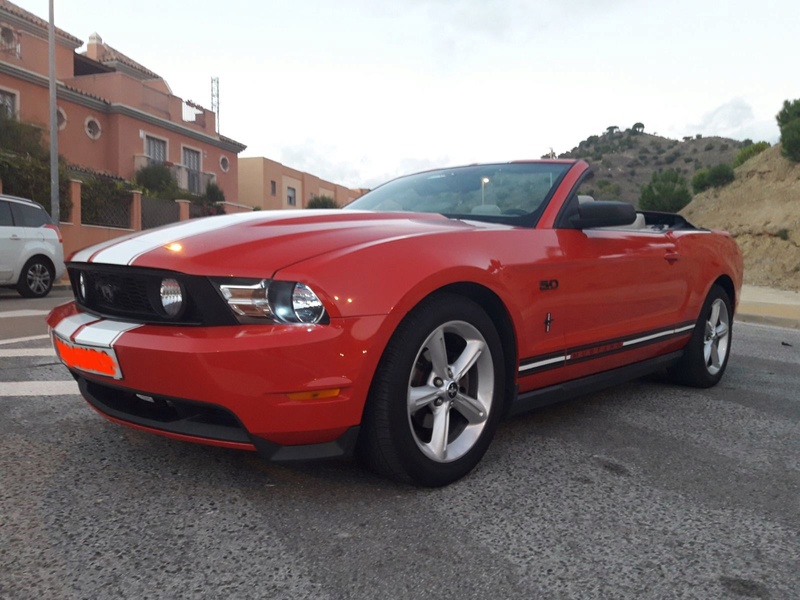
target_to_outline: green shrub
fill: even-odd
[[[36,201],[43,205],[49,214],[51,212],[49,148],[44,144],[41,128],[7,117],[4,113],[0,113],[0,179],[3,183],[3,191],[7,194],[15,195]],[[60,156],[58,165],[59,177],[59,208],[61,219],[69,218],[72,204],[69,195],[69,174],[67,164]]]
[[[672,169],[654,173],[650,183],[643,187],[639,201],[640,207],[646,210],[677,212],[687,205],[692,199],[685,179],[676,171]]]
[[[306,208],[311,209],[335,209],[339,208],[339,207],[334,198],[330,196],[324,195],[320,196],[316,195],[312,195],[312,196],[308,203]]]
[[[708,176],[708,181],[711,186],[716,187],[722,187],[735,180],[735,175],[733,169],[730,164],[723,163],[709,169]]]
[[[704,147],[704,151],[709,151],[713,150],[715,146],[714,143],[709,143]]]
[[[709,168],[704,168],[695,172],[695,173],[692,179],[692,187],[695,194],[699,193],[707,189],[712,186],[709,181]]]
[[[734,159],[732,167],[736,168],[751,158],[759,154],[771,146],[770,142],[763,141],[756,143],[750,143],[742,148]]]
[[[789,233],[788,229],[784,228],[781,228],[777,233],[777,237],[784,241],[788,241],[789,237]]]
[[[185,196],[181,191],[170,168],[163,164],[153,164],[139,169],[134,176],[134,180],[137,185],[142,188],[146,195],[166,199],[176,199]]]

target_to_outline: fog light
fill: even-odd
[[[86,277],[85,273],[81,272],[78,279],[78,292],[79,300],[83,302],[86,300],[86,289],[87,291]]]
[[[167,278],[162,280],[160,288],[160,298],[163,310],[168,317],[174,318],[179,314],[183,306],[183,297],[181,287],[177,280],[171,278]]]

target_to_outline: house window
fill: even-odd
[[[271,181],[271,194],[272,196],[276,196],[277,194],[277,190],[276,181],[272,180]]]
[[[17,58],[20,58],[20,46],[18,33],[10,27],[4,24],[0,25],[0,52],[8,54]]]
[[[220,168],[221,168],[223,172],[228,172],[230,167],[230,163],[228,158],[225,156],[221,156],[220,159]]]
[[[296,192],[295,188],[289,187],[287,189],[287,202],[289,206],[296,206]]]
[[[8,118],[12,118],[16,115],[17,109],[17,98],[16,94],[2,90],[0,90],[0,115]]]
[[[201,181],[200,162],[200,153],[199,151],[184,147],[182,151],[183,164],[186,169],[187,175],[187,184],[186,189],[193,194],[200,194],[201,190],[200,179]]]
[[[167,141],[156,138],[147,135],[145,139],[146,153],[152,163],[162,163],[167,161]]]
[[[102,133],[101,127],[99,123],[95,118],[91,117],[87,117],[85,121],[85,131],[88,137],[94,140],[99,139]]]
[[[59,131],[65,129],[67,125],[67,117],[65,111],[60,107],[58,107],[57,112],[57,126]]]

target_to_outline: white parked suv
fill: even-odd
[[[12,196],[0,195],[0,287],[15,287],[20,294],[26,297],[43,297],[49,293],[54,282],[59,280],[65,272],[62,238],[61,233],[42,206],[34,201]]]

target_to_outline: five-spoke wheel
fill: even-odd
[[[427,298],[400,323],[381,360],[365,410],[359,448],[360,456],[378,472],[400,480],[412,480],[423,485],[434,486],[446,485],[468,473],[479,461],[488,447],[500,416],[505,385],[502,346],[493,322],[479,305],[461,296],[443,293]]]
[[[732,302],[723,288],[715,284],[711,288],[703,306],[692,337],[685,350],[682,359],[673,367],[668,370],[671,377],[678,382],[696,387],[710,387],[716,384],[721,378],[727,365],[730,352],[732,333]]]

